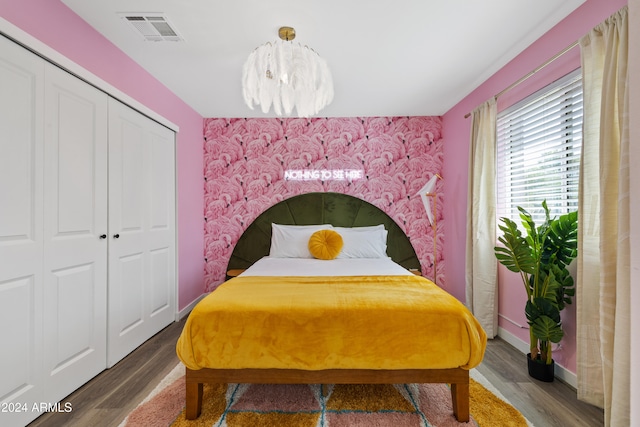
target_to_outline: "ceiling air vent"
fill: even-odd
[[[147,41],[182,41],[182,38],[163,14],[155,13],[120,13],[119,15],[139,34]]]

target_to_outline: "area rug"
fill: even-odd
[[[206,384],[204,388],[202,415],[196,420],[185,420],[184,366],[179,364],[123,422],[120,427],[332,427],[454,427],[458,426],[481,427],[495,426],[508,427],[532,427],[531,423],[518,411],[476,370],[471,370],[470,395],[470,406],[471,420],[467,423],[459,423],[453,416],[450,388],[445,384],[348,385],[330,385],[327,396],[322,396],[320,385],[261,385],[239,384]]]

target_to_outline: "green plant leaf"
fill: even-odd
[[[565,266],[561,268],[556,265],[552,265],[552,271],[557,285],[555,290],[555,302],[558,309],[561,310],[565,308],[565,304],[572,304],[572,298],[575,294],[574,280],[570,273]]]
[[[561,326],[561,321],[560,312],[552,302],[542,297],[532,299],[534,301],[528,301],[525,308],[525,313],[534,336],[541,341],[550,341],[556,343],[562,339],[563,333]]]
[[[531,257],[531,252],[516,223],[508,218],[500,218],[504,225],[498,225],[503,234],[498,240],[504,246],[496,246],[494,250],[496,257],[501,264],[511,271],[516,272],[524,272],[531,275],[535,269],[535,260]]]
[[[560,325],[556,324],[553,319],[552,319],[547,316],[542,316],[537,318],[531,326],[531,327],[536,338],[542,341],[549,341],[555,343],[560,342],[563,337],[564,333]]]
[[[544,241],[543,256],[544,263],[555,263],[561,268],[569,264],[577,255],[578,219],[578,212],[574,211],[551,221],[550,226],[550,232],[547,239]]]
[[[531,286],[532,288],[531,293],[534,298],[541,297],[551,302],[557,306],[557,299],[562,297],[562,288],[556,277],[553,270],[549,271],[543,269],[538,272],[538,276],[531,276]]]

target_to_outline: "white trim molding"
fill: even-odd
[[[176,313],[176,322],[180,321],[187,316],[188,316],[193,309],[199,301],[200,301],[210,293],[204,293],[197,298],[189,304],[187,305],[181,310]]]

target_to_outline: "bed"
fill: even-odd
[[[355,383],[450,383],[455,418],[462,422],[469,420],[469,370],[481,363],[486,345],[486,335],[472,314],[456,299],[419,274],[419,262],[407,236],[384,212],[362,200],[335,193],[311,193],[288,199],[267,210],[250,225],[240,239],[229,262],[229,270],[241,272],[237,277],[232,277],[197,304],[188,319],[176,346],[179,358],[186,365],[186,417],[193,420],[200,415],[204,383],[297,383],[316,384]],[[316,259],[306,246],[310,235],[339,236],[341,247],[326,259]]]

